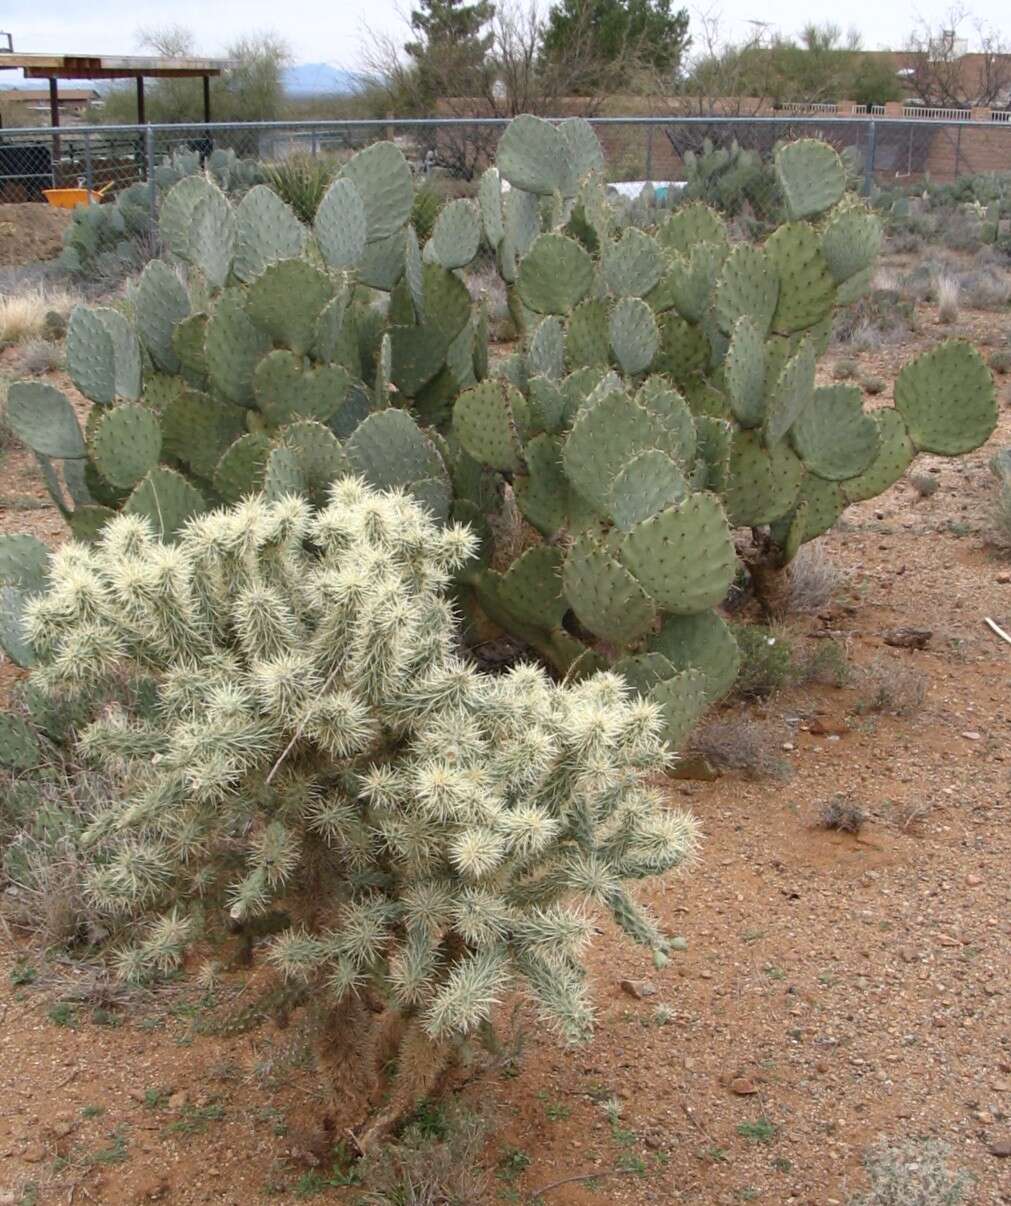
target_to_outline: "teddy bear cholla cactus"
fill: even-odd
[[[268,958],[282,975],[339,998],[374,993],[438,1044],[482,1026],[510,984],[525,984],[567,1040],[585,1037],[592,1019],[580,956],[590,934],[584,905],[599,904],[662,965],[667,939],[622,885],[682,865],[696,844],[693,820],[663,807],[661,794],[644,780],[671,759],[656,706],[631,695],[620,676],[601,673],[572,685],[555,685],[531,665],[492,678],[457,656],[455,618],[444,594],[452,572],[474,551],[468,528],[437,526],[406,493],[374,491],[353,477],[334,484],[329,505],[315,513],[295,496],[270,503],[259,497],[192,519],[175,545],[157,543],[145,518],[122,516],[108,525],[95,545],[68,544],[52,558],[49,591],[27,607],[27,628],[41,660],[34,676],[50,690],[138,668],[156,682],[158,703],[153,721],[111,712],[82,732],[83,752],[120,776],[123,792],[96,820],[88,836],[97,853],[90,887],[99,903],[132,919],[141,939],[120,955],[124,974],[138,976],[178,964],[191,941],[209,936],[215,916],[240,921],[283,908],[291,923],[271,940]]]

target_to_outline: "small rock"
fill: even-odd
[[[956,947],[961,945],[958,939],[944,933],[939,933],[936,937],[939,944],[946,947]]]
[[[977,887],[982,885],[983,881],[982,877],[972,874],[966,877],[966,885],[972,887]]]
[[[996,582],[999,584],[1007,584],[1011,583],[1011,572],[1007,571],[1002,571],[996,575]]]
[[[991,1087],[995,1092],[1004,1093],[1011,1093],[1011,1077],[998,1077],[991,1081]]]
[[[736,1077],[730,1081],[729,1086],[730,1090],[735,1094],[745,1096],[757,1093],[757,1089],[753,1081],[749,1077],[743,1076],[741,1077]]]
[[[44,1146],[38,1142],[33,1142],[28,1144],[22,1155],[22,1159],[28,1163],[39,1163],[45,1158],[46,1152]]]
[[[167,1102],[168,1108],[174,1111],[181,1111],[188,1103],[188,1094],[184,1091],[180,1090],[170,1095]]]
[[[990,1144],[988,1148],[989,1153],[995,1156],[1003,1158],[1011,1157],[1011,1139],[999,1140]]]
[[[70,1135],[74,1128],[73,1123],[65,1120],[60,1120],[53,1123],[50,1129],[55,1136],[60,1138],[64,1138]]]
[[[967,731],[960,734],[964,739],[972,741],[978,741],[982,739],[981,733],[974,731]]]
[[[653,996],[657,991],[655,985],[648,981],[641,981],[621,980],[619,986],[622,991],[631,996],[637,999],[641,999]]]

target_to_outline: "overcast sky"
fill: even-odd
[[[366,24],[376,30],[395,31],[403,26],[397,12],[410,8],[410,0],[288,0],[283,5],[273,0],[127,0],[6,0],[0,11],[0,21],[13,34],[16,51],[124,53],[137,52],[139,29],[173,23],[192,29],[204,54],[220,53],[230,40],[245,33],[274,29],[288,40],[297,62],[327,61],[352,70],[360,66],[360,36]],[[808,0],[781,0],[775,6],[753,0],[718,0],[713,11],[722,12],[721,27],[737,38],[749,35],[751,21],[768,22],[785,33],[794,32],[808,20],[828,19],[859,29],[868,48],[901,46],[919,16],[939,25],[952,6],[950,0],[850,0],[846,5],[811,5]],[[1011,14],[1006,0],[967,0],[975,17],[997,26],[1011,42]],[[961,36],[971,36],[973,21],[967,18],[960,26]]]

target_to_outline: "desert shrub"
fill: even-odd
[[[969,1200],[966,1196],[972,1185],[972,1177],[965,1171],[952,1171],[949,1165],[950,1149],[944,1144],[930,1139],[897,1141],[882,1141],[865,1155],[864,1162],[870,1184],[869,1192],[851,1198],[847,1206],[955,1206]]]
[[[908,476],[908,480],[920,497],[925,498],[932,496],[939,488],[940,483],[937,475],[923,472],[911,472]]]
[[[28,602],[24,624],[40,663],[32,678],[41,691],[67,690],[136,668],[151,679],[156,711],[145,718],[114,705],[80,734],[79,754],[118,783],[81,839],[92,856],[86,896],[132,935],[114,954],[122,978],[141,981],[178,966],[190,944],[221,939],[224,921],[241,928],[279,917],[265,958],[295,1000],[312,999],[322,1069],[337,1083],[358,1051],[358,1077],[368,1080],[367,1023],[400,1073],[383,1126],[434,1086],[463,1037],[488,1030],[494,1003],[515,986],[531,993],[547,1022],[572,1041],[587,1037],[593,1016],[580,955],[592,931],[582,905],[599,904],[663,966],[669,942],[624,886],[683,864],[695,844],[695,825],[644,780],[669,765],[660,707],[632,696],[620,676],[600,673],[571,686],[554,686],[540,669],[522,665],[499,677],[484,676],[457,656],[454,612],[444,596],[451,573],[473,554],[477,542],[465,527],[440,527],[406,493],[376,492],[347,477],[317,513],[292,495],[270,504],[260,498],[191,519],[174,546],[157,542],[146,519],[126,515],[109,522],[96,545],[66,544],[52,556],[47,591]],[[364,1000],[384,1006],[374,1019]]]
[[[791,770],[788,762],[781,754],[783,736],[775,726],[743,716],[718,719],[701,725],[693,735],[691,745],[693,751],[703,756],[716,769],[722,771],[739,771],[752,778],[786,779],[790,776]]]
[[[914,306],[894,292],[882,290],[871,292],[854,304],[836,314],[833,329],[834,342],[848,347],[855,352],[903,342],[918,329]]]
[[[858,835],[867,818],[863,808],[843,793],[838,793],[821,805],[818,811],[818,822],[821,827]]]
[[[883,377],[873,374],[861,377],[860,383],[865,392],[873,396],[881,395],[887,387],[887,382]]]
[[[983,223],[975,213],[970,210],[959,209],[947,215],[940,228],[940,235],[944,246],[953,251],[966,252],[977,252],[984,241]]]
[[[1011,300],[1011,280],[1005,272],[991,268],[964,274],[961,281],[962,298],[968,307],[975,310],[1000,310],[1005,308]]]
[[[921,710],[926,697],[927,677],[924,673],[895,659],[874,661],[859,672],[854,710],[860,714],[881,713],[904,717],[915,715]]]
[[[430,185],[424,185],[416,190],[411,215],[411,221],[420,242],[424,243],[430,238],[437,218],[443,207],[444,198],[438,189]]]
[[[63,350],[56,344],[45,339],[33,339],[23,344],[19,349],[17,363],[18,371],[29,375],[37,375],[56,370],[63,366]]]
[[[812,542],[803,546],[788,567],[789,587],[789,610],[799,614],[816,614],[834,601],[845,580],[845,575],[832,560],[819,542]]]
[[[961,310],[961,287],[958,278],[953,275],[945,274],[938,277],[936,288],[938,321],[947,324],[959,321]]]
[[[755,700],[763,699],[775,694],[790,682],[793,663],[791,643],[781,630],[758,624],[748,625],[734,625],[733,631],[740,650],[741,666],[733,690],[737,698]]]
[[[832,369],[832,375],[834,379],[842,381],[851,379],[856,376],[859,368],[858,363],[851,358],[843,358],[836,361]]]
[[[329,157],[298,153],[265,167],[266,182],[295,212],[303,223],[311,223],[336,171],[336,163]]]
[[[991,509],[991,525],[993,542],[1003,550],[1011,549],[1011,483],[1004,479],[999,479],[996,485],[995,497]]]
[[[827,639],[817,639],[811,643],[807,649],[796,656],[792,667],[790,680],[792,685],[801,686],[815,684],[842,687],[849,683],[852,673],[844,642]]]
[[[998,349],[991,353],[988,360],[989,365],[992,370],[1000,375],[1004,375],[1011,371],[1011,349],[1003,348]]]

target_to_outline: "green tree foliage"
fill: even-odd
[[[688,31],[689,19],[687,9],[672,10],[672,0],[562,0],[549,13],[542,41],[542,55],[549,60],[567,55],[574,45],[588,38],[596,61],[603,65],[632,53],[641,65],[668,77],[675,74],[690,43]]]
[[[866,105],[882,105],[888,102],[902,99],[904,91],[897,73],[896,63],[891,56],[879,54],[866,54],[860,57],[853,70],[847,98]]]
[[[493,34],[486,29],[495,15],[495,6],[486,0],[468,4],[461,0],[421,0],[420,6],[411,12],[410,23],[415,38],[403,47],[415,65],[417,79],[416,99],[429,105],[445,92],[447,84],[451,81],[454,95],[483,95],[485,59],[493,43]]]

